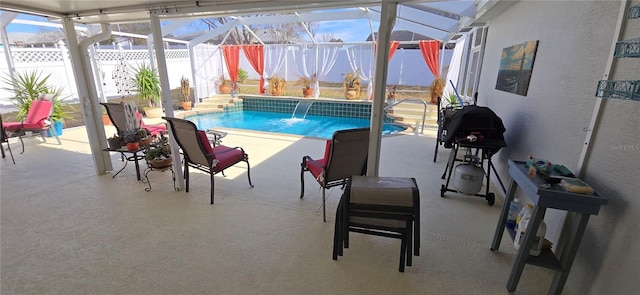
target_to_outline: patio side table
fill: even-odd
[[[176,191],[180,191],[179,187],[176,186],[175,177],[175,173],[173,169],[173,163],[172,161],[167,164],[157,165],[159,166],[157,166],[148,162],[147,163],[147,167],[144,172],[144,177],[145,177],[142,181],[143,183],[147,183],[148,187],[144,189],[148,193],[151,189],[151,184],[148,177],[149,172],[154,171],[158,171],[163,172],[167,170],[170,170],[172,177],[175,192]]]
[[[123,159],[127,160],[124,162],[124,166],[111,177],[114,178],[122,171],[126,168],[128,162],[134,162],[136,171],[137,180],[140,181],[141,179],[140,169],[139,162],[140,160],[144,159],[144,152],[145,148],[140,148],[134,151],[130,151],[125,147],[121,147],[116,149],[108,148],[102,150],[104,151],[115,152],[119,152]]]
[[[545,180],[538,174],[534,179],[528,176],[528,170],[525,166],[525,162],[508,160],[509,173],[512,178],[502,209],[491,247],[491,251],[498,251],[506,223],[510,204],[514,197],[516,190],[519,186],[535,205],[532,222],[528,224],[523,244],[519,249],[516,260],[512,268],[506,287],[509,292],[515,292],[526,263],[555,270],[555,274],[551,285],[548,294],[561,294],[562,290],[567,279],[589,219],[590,215],[597,215],[601,206],[607,204],[608,199],[602,196],[596,195],[580,194],[568,192],[557,185],[553,185],[547,188]],[[564,246],[559,251],[562,257],[558,257],[549,249],[543,249],[539,257],[529,255],[538,227],[544,217],[547,207],[567,211],[575,215],[576,220],[564,235],[568,235]],[[515,235],[515,230],[506,228],[512,239]]]

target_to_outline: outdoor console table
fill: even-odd
[[[128,162],[133,161],[135,164],[137,180],[140,181],[141,177],[139,164],[139,160],[144,159],[144,147],[134,151],[130,151],[125,147],[121,147],[113,150],[112,148],[103,149],[103,151],[115,152],[119,152],[121,154],[122,158],[126,160],[123,167],[111,177],[114,178],[122,171],[126,168]]]
[[[494,236],[491,251],[498,251],[506,223],[510,204],[514,197],[516,189],[520,186],[524,192],[536,206],[532,215],[533,221],[528,224],[524,241],[519,250],[506,286],[509,292],[515,292],[526,263],[548,268],[555,270],[555,274],[551,285],[548,294],[560,294],[568,277],[571,267],[585,230],[590,215],[597,215],[601,206],[607,204],[608,199],[602,196],[567,192],[556,184],[545,189],[545,180],[539,175],[534,178],[528,177],[528,170],[525,166],[525,162],[508,160],[509,173],[512,178],[502,209],[500,217]],[[530,251],[533,244],[538,227],[545,214],[547,208],[551,208],[573,212],[577,218],[570,229],[562,235],[568,235],[564,246],[560,249],[561,257],[557,257],[550,249],[543,249],[539,257],[529,255]],[[515,235],[515,230],[506,228],[512,239]]]

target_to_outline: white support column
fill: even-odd
[[[7,33],[6,28],[17,15],[17,13],[11,12],[2,12],[2,21],[1,25],[2,35],[3,49],[8,68],[10,76],[13,77],[15,76],[15,66],[13,60],[9,41]]]
[[[596,102],[593,110],[591,119],[588,127],[585,128],[587,134],[586,134],[583,146],[575,173],[579,177],[584,177],[584,168],[585,164],[588,164],[592,137],[595,134],[600,123],[601,111],[603,104],[606,104],[606,100],[604,100],[600,97],[596,97]],[[612,43],[603,75],[603,80],[609,80],[613,72],[614,66],[614,55],[616,43],[620,40],[623,32],[623,25],[625,21],[625,17],[630,0],[620,2],[620,6],[615,30],[613,33],[613,38]]]
[[[380,21],[380,26],[378,30],[378,43],[376,55],[376,66],[374,80],[377,82],[373,85],[374,93],[372,104],[371,125],[367,169],[367,176],[379,176],[380,153],[381,149],[382,130],[384,115],[384,107],[386,90],[386,86],[390,37],[393,27],[397,10],[397,2],[389,3],[383,2]]]
[[[157,68],[161,84],[161,95],[165,100],[165,115],[168,117],[174,117],[174,113],[169,83],[167,66],[163,44],[163,42],[154,42],[154,46],[156,55]],[[170,137],[172,155],[174,170],[176,174],[178,185],[181,190],[185,188],[184,182],[178,145],[174,138]],[[159,17],[155,14],[151,13],[150,18],[151,28],[154,41],[155,40],[162,40],[162,35]]]
[[[71,96],[75,96],[74,95],[73,89],[76,89],[76,86],[74,85],[73,76],[69,71],[71,67],[71,62],[69,54],[69,50],[68,50],[64,41],[60,40],[55,44],[57,44],[60,51],[64,70],[67,82],[68,91]]]
[[[194,89],[194,103],[196,106],[199,102],[200,95],[198,89],[198,84],[197,77],[196,73],[195,46],[191,44],[188,44],[188,50],[190,59],[191,71],[191,85],[193,85]]]
[[[101,118],[101,112],[97,97],[96,90],[92,73],[88,59],[88,45],[106,39],[110,36],[110,29],[107,24],[103,24],[101,33],[84,40],[80,45],[77,40],[77,35],[74,26],[74,22],[68,18],[62,18],[63,28],[71,60],[71,65],[76,81],[76,85],[89,142],[92,155],[97,174],[104,174],[113,169],[109,152],[102,151],[107,145],[105,133]]]

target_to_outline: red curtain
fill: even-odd
[[[432,73],[435,77],[439,77],[439,58],[440,42],[435,40],[423,40],[419,42],[419,46],[423,57]]]
[[[240,47],[235,45],[224,45],[222,47],[227,69],[229,73],[230,78],[234,84],[237,82],[237,78],[239,65],[239,51]]]
[[[390,61],[395,53],[400,43],[399,41],[392,41],[391,40],[390,45],[388,60]]]
[[[260,85],[259,83],[260,94],[265,94],[263,73],[264,69],[264,52],[263,45],[243,45],[242,48],[245,55],[250,63],[254,69],[260,76]]]
[[[389,51],[388,60],[391,60],[400,43],[400,41],[391,41],[390,43],[390,47]],[[374,43],[374,52],[378,51],[377,50],[377,43]]]

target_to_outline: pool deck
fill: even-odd
[[[248,187],[246,166],[231,167],[222,175],[215,176],[216,204],[208,205],[209,176],[196,171],[191,172],[191,192],[174,191],[170,173],[154,171],[149,174],[152,190],[145,193],[146,184],[136,180],[134,167],[130,164],[114,179],[111,173],[96,175],[84,126],[64,130],[60,145],[50,138],[45,144],[39,137],[26,138],[24,155],[16,139],[11,139],[16,165],[8,158],[0,160],[1,294],[428,294],[509,294],[505,286],[516,252],[507,240],[496,253],[489,250],[502,201],[499,197],[491,208],[484,199],[455,194],[440,198],[441,176],[449,150],[441,148],[436,163],[432,163],[435,138],[429,134],[418,136],[403,135],[387,136],[382,139],[380,176],[416,177],[421,196],[422,238],[421,255],[413,258],[413,265],[400,274],[397,269],[399,246],[398,240],[353,233],[350,247],[338,261],[331,260],[335,210],[342,192],[338,186],[327,191],[327,222],[322,222],[321,193],[313,178],[306,174],[306,198],[300,199],[300,162],[304,154],[319,158],[323,153],[323,140],[279,134],[229,130],[222,144],[243,147],[249,155],[254,188]],[[525,269],[516,294],[541,294],[546,292],[553,277],[552,271],[530,266]],[[119,154],[111,153],[114,170],[122,168]],[[114,133],[113,127],[106,126],[106,134]]]

